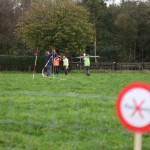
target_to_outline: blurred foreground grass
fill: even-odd
[[[150,83],[149,72],[131,72],[127,71],[125,72],[92,72],[91,76],[87,76],[82,72],[77,72],[69,73],[66,77],[64,74],[60,74],[54,78],[53,77],[49,78],[42,77],[41,74],[35,74],[35,79],[32,78],[32,74],[28,73],[14,72],[1,72],[0,75],[0,150],[75,150],[129,150],[133,149],[133,134],[122,127],[116,116],[115,103],[118,92],[127,84],[133,82],[144,82],[148,84]],[[149,150],[150,145],[149,142],[150,133],[144,133],[142,143],[143,150]]]

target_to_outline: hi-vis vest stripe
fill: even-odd
[[[88,58],[84,58],[84,66],[90,66],[90,59]]]
[[[63,66],[69,66],[68,59],[66,57],[63,61]]]
[[[54,61],[54,66],[59,66],[60,64],[60,59],[59,58],[55,58]]]

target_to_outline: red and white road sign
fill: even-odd
[[[150,86],[144,83],[134,82],[136,83],[132,83],[123,88],[118,95],[116,103],[116,108],[117,114],[121,122],[125,127],[134,132],[145,132],[149,130],[150,130]]]

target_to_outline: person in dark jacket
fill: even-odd
[[[48,51],[46,51],[45,56],[45,63],[48,63],[47,68],[46,66],[47,70],[47,77],[50,77],[51,72],[53,63],[52,53],[51,53]]]

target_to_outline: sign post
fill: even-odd
[[[141,150],[142,146],[141,147],[142,143],[142,134],[140,133],[135,133],[134,136],[134,150]]]
[[[123,125],[125,127],[131,131],[135,133],[134,146],[134,150],[141,150],[141,145],[142,133],[147,131],[150,130],[150,86],[144,83],[138,82],[134,82],[136,83],[132,83],[123,88],[118,95],[116,103],[116,109],[118,117],[120,121]]]

